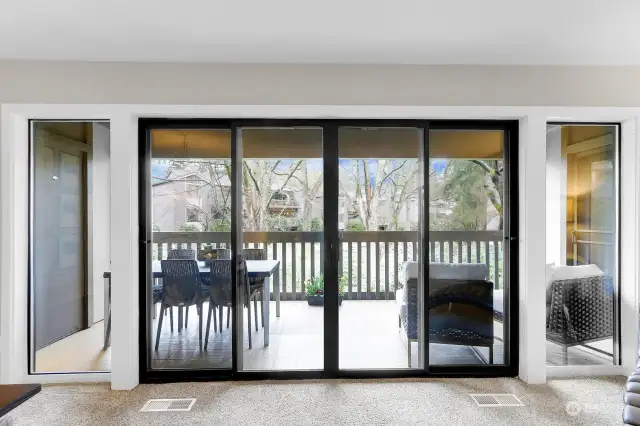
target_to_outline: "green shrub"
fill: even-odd
[[[319,295],[324,296],[324,277],[322,274],[309,279],[306,282],[306,291],[307,297],[315,295]],[[338,295],[344,295],[344,291],[346,287],[347,283],[347,279],[345,275],[341,275],[339,278],[338,287]]]
[[[179,231],[182,232],[200,232],[200,230],[196,225],[184,223],[179,227]]]
[[[352,220],[347,223],[346,228],[347,231],[365,231],[366,229],[362,222],[358,220]]]

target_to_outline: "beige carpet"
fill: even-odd
[[[316,381],[243,382],[193,383],[140,386],[131,392],[113,391],[102,385],[46,386],[41,393],[13,412],[15,425],[201,425],[396,425],[403,424],[442,425],[612,425],[621,423],[623,378],[604,378],[553,380],[543,386],[528,386],[516,379],[438,379],[416,380]],[[196,397],[197,401],[190,413],[139,413],[140,408],[148,398]],[[516,393],[526,406],[509,408],[478,408],[470,398],[468,393]],[[570,402],[577,403],[580,413],[569,416],[565,406]]]

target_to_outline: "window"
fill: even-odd
[[[197,207],[193,206],[187,206],[186,211],[186,221],[189,222],[197,222],[199,221],[200,211]]]
[[[278,191],[274,193],[272,197],[273,200],[286,201],[288,198],[287,194],[281,191]]]
[[[618,327],[618,240],[617,222],[618,212],[617,163],[619,142],[617,125],[550,125],[547,132],[547,248],[546,252],[547,366],[578,365],[619,365],[617,333]]]
[[[61,373],[107,371],[111,370],[110,327],[110,294],[108,284],[102,277],[109,270],[110,258],[109,217],[110,207],[110,150],[110,129],[109,122],[33,120],[31,124],[31,199],[30,224],[31,244],[30,251],[29,326],[30,330],[29,373]]]

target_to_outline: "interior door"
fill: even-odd
[[[34,292],[35,350],[40,349],[60,339],[86,328],[86,304],[87,300],[86,283],[85,227],[84,208],[86,202],[85,175],[86,160],[83,152],[72,147],[49,143],[43,133],[35,136],[35,168],[34,227],[33,244],[34,250],[33,263],[34,279],[33,288]]]

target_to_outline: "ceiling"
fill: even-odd
[[[590,65],[640,65],[640,0],[382,0],[182,0],[0,0],[0,59],[40,59],[63,60],[306,63],[491,64]]]
[[[271,159],[284,158],[288,159],[323,158],[323,134],[321,128],[245,128],[241,130],[243,158],[248,159],[266,158]],[[338,133],[340,143],[339,158],[395,158],[418,158],[423,134],[416,128],[370,128],[340,127]],[[159,158],[231,158],[231,132],[227,130],[153,130],[151,138],[152,144],[152,157]],[[429,137],[429,157],[440,159],[503,159],[504,132],[492,130],[481,131],[439,130],[431,130]]]

